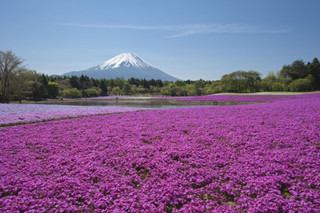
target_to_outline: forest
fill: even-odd
[[[27,69],[20,58],[10,51],[0,51],[0,102],[7,103],[11,101],[20,101],[25,100],[36,101],[55,98],[71,98],[92,97],[113,95],[144,96],[196,96],[227,92],[236,93],[252,93],[257,92],[280,91],[303,92],[320,90],[320,62],[316,57],[310,62],[305,62],[302,60],[296,60],[292,64],[284,65],[277,73],[270,73],[263,79],[261,73],[252,70],[248,71],[236,71],[222,76],[220,80],[190,80],[171,82],[154,79],[148,80],[131,78],[127,80],[121,78],[111,79],[94,79],[83,75],[79,77],[73,76],[44,75],[32,70]]]

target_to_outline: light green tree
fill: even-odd
[[[60,90],[59,84],[55,82],[48,82],[47,87],[48,94],[49,98],[56,98],[59,93],[59,88]]]
[[[81,91],[75,88],[71,88],[73,89],[65,89],[63,92],[63,97],[66,98],[80,98],[82,96]]]

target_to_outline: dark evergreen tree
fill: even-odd
[[[36,81],[32,83],[31,88],[31,96],[32,100],[37,101],[41,100],[47,97],[48,93],[47,95],[47,88],[41,83],[37,81]]]
[[[296,60],[290,65],[284,65],[281,71],[280,72],[280,76],[284,78],[290,78],[293,80],[300,79],[298,78],[303,78],[307,77],[308,73],[307,68],[305,64],[302,60]]]
[[[49,77],[43,74],[41,76],[40,74],[39,81],[39,82],[43,84],[45,86],[47,86],[49,81]]]
[[[156,79],[156,86],[159,87],[163,87],[163,84],[162,80],[158,79],[157,81]]]
[[[114,79],[109,79],[108,86],[112,87],[116,86],[115,85]]]
[[[92,78],[90,80],[92,86],[97,87],[99,87],[100,83],[99,84],[99,80]]]
[[[107,96],[108,95],[108,91],[105,79],[102,79],[100,82],[100,86],[99,86],[102,92],[101,93],[102,96]]]
[[[316,58],[314,58],[312,62],[307,64],[307,67],[308,73],[312,75],[314,79],[313,88],[315,90],[320,90],[320,63],[318,59]]]
[[[149,82],[149,85],[152,86],[156,86],[156,82],[155,79],[151,79]]]
[[[84,75],[81,75],[79,79],[80,85],[80,89],[83,90],[87,89],[91,87],[91,83],[89,77]]]
[[[147,79],[143,79],[142,82],[143,86],[142,84],[143,88],[151,89],[150,88],[150,86],[148,81],[145,80]]]
[[[77,76],[71,76],[69,80],[72,88],[80,89],[80,82]]]

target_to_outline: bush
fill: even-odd
[[[73,89],[67,89],[63,91],[63,97],[66,98],[80,98],[81,96],[81,91],[75,88],[71,88]]]
[[[289,87],[290,91],[294,92],[298,92],[311,91],[312,89],[312,80],[309,76],[303,79],[297,79],[293,81],[289,84]]]
[[[284,91],[284,87],[282,83],[278,82],[274,82],[273,84],[272,82],[272,91]]]
[[[86,96],[89,97],[98,97],[101,93],[101,89],[96,87],[92,87],[92,88],[85,90]]]

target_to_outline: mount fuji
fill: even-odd
[[[108,79],[123,78],[127,80],[132,77],[134,78],[150,80],[153,79],[157,80],[159,79],[165,81],[175,81],[180,80],[158,69],[136,55],[131,53],[123,53],[116,56],[106,61],[102,64],[85,70],[79,71],[74,71],[63,74],[63,76],[76,76],[80,77],[81,75],[85,75],[91,78],[95,78],[99,79],[104,78]]]

